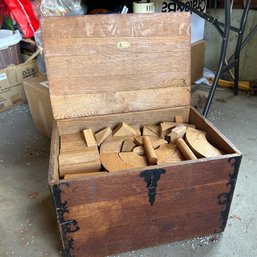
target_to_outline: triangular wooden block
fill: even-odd
[[[134,136],[136,135],[136,131],[134,129],[124,122],[122,123],[114,129],[113,134],[113,136],[125,136],[134,135]]]
[[[177,123],[173,122],[161,122],[160,125],[160,134],[163,139],[167,134],[169,134],[171,131],[171,129],[178,125]]]
[[[133,141],[129,140],[124,140],[122,145],[121,152],[130,152],[134,150],[132,149],[134,149],[136,145]]]
[[[158,136],[159,138],[160,134],[160,126],[158,125],[145,125],[143,128],[143,136]]]
[[[135,133],[136,134],[132,136],[141,136],[140,125],[138,124],[134,124],[129,126],[134,129]]]
[[[104,129],[95,134],[96,141],[98,146],[100,146],[103,141],[109,136],[112,134],[112,131],[110,127],[108,127]]]

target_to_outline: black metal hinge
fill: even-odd
[[[240,165],[242,157],[240,156],[238,157],[234,157],[229,159],[228,161],[231,165],[232,169],[230,174],[229,172],[229,181],[227,184],[229,191],[227,192],[221,193],[223,194],[218,195],[218,204],[221,205],[225,205],[225,207],[221,214],[220,221],[221,219],[221,225],[218,231],[214,231],[217,233],[224,231],[224,230],[226,226],[229,213],[231,204],[232,202],[233,195],[235,188],[236,183]]]
[[[150,169],[152,170],[147,170],[143,171],[140,175],[140,177],[143,177],[145,182],[146,182],[146,186],[148,190],[148,194],[150,206],[151,205],[152,207],[155,201],[156,193],[156,189],[158,185],[158,181],[159,181],[162,174],[165,174],[166,171],[163,169]]]
[[[69,213],[68,207],[67,205],[67,201],[62,202],[61,195],[63,192],[61,188],[62,187],[64,186],[69,187],[69,183],[61,183],[63,184],[59,184],[53,185],[52,190],[57,217],[58,222],[61,229],[63,242],[64,246],[64,252],[66,257],[75,257],[71,255],[71,249],[75,249],[73,247],[74,239],[67,235],[70,233],[73,233],[79,230],[80,228],[77,221],[73,219],[69,220],[65,220],[64,215],[65,213]]]

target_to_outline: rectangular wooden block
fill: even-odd
[[[84,136],[86,143],[86,144],[88,147],[97,146],[97,143],[94,135],[92,130],[90,129],[86,129],[84,130],[83,131]]]
[[[93,161],[99,160],[99,152],[97,148],[98,147],[85,147],[85,149],[81,150],[74,150],[65,152],[61,152],[59,156],[59,161],[60,165],[71,164],[79,163],[83,163]]]

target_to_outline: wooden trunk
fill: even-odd
[[[209,122],[190,106],[190,43],[189,14],[176,14],[124,15],[106,15],[77,17],[47,18],[43,20],[42,27],[52,106],[55,120],[52,137],[49,176],[49,184],[54,201],[64,250],[66,256],[83,257],[105,256],[126,251],[153,246],[179,240],[221,232],[225,229],[241,159],[241,153]],[[60,149],[60,136],[79,132],[83,129],[90,128],[95,132],[106,127],[114,128],[118,124],[124,121],[130,124],[155,124],[162,121],[173,121],[176,115],[182,115],[184,121],[195,124],[197,128],[206,132],[208,141],[225,153],[221,156],[148,167],[144,168],[106,173],[73,179],[60,179],[58,157]]]

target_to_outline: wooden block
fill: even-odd
[[[103,153],[105,154],[100,154],[100,160],[102,165],[107,171],[112,172],[118,171],[125,170],[133,168],[133,166],[132,165],[125,162],[120,159],[119,153]]]
[[[153,140],[153,142],[150,137],[150,140],[152,145],[154,149],[156,149],[163,144],[169,143],[164,139],[159,137],[157,140]]]
[[[133,142],[134,141],[134,137],[133,136],[119,137],[114,137],[110,135],[101,145],[100,148],[100,152],[101,154],[106,153],[117,152],[121,152],[122,147],[123,143],[125,140]]]
[[[183,116],[181,115],[176,115],[175,118],[175,122],[178,123],[183,123],[184,121],[183,120]]]
[[[169,143],[167,141],[162,138],[155,136],[148,136],[148,138],[149,138],[154,149],[158,148],[161,144]],[[143,145],[143,136],[138,136],[140,137],[135,137],[135,142],[139,147],[139,145]]]
[[[157,157],[156,157],[154,149],[152,145],[149,137],[148,136],[144,136],[143,138],[143,142],[144,150],[145,150],[148,162],[150,165],[154,165],[157,164]]]
[[[176,139],[181,138],[183,138],[185,134],[187,129],[186,126],[181,125],[179,126],[178,126],[172,129],[170,133],[166,136],[170,139],[170,142],[175,143]]]
[[[129,126],[134,129],[135,133],[135,136],[141,136],[141,132],[140,129],[141,125],[139,124],[134,124]]]
[[[136,135],[136,131],[130,126],[124,122],[123,122],[115,128],[113,132],[113,136],[134,136]]]
[[[96,141],[98,146],[100,146],[103,141],[109,136],[112,134],[112,131],[110,127],[108,127],[100,131],[95,134]]]
[[[130,152],[134,150],[132,149],[134,149],[136,145],[133,141],[129,140],[124,140],[122,145],[121,152]]]
[[[133,151],[134,152],[139,155],[142,156],[146,155],[145,154],[145,151],[143,146],[138,146],[134,148]]]
[[[185,159],[189,160],[193,160],[197,159],[197,158],[193,152],[191,150],[184,140],[185,139],[179,138],[176,141],[176,143],[179,149],[185,158]]]
[[[60,178],[63,178],[66,174],[81,173],[91,172],[100,171],[101,167],[101,165],[100,160],[94,160],[96,161],[91,161],[83,163],[64,164],[60,164],[59,167],[59,174]]]
[[[147,125],[143,126],[143,136],[158,136],[159,138],[160,134],[160,126],[158,125]]]
[[[84,139],[82,134],[80,133],[75,133],[73,134],[68,134],[60,136],[60,151],[72,151],[73,149],[77,150],[79,149],[83,149],[87,147]]]
[[[156,155],[158,160],[157,164],[161,164],[165,163],[181,161],[184,159],[182,155],[175,144],[169,144],[168,143],[161,145],[157,150],[156,148],[155,153]]]
[[[173,122],[161,122],[160,125],[160,133],[162,138],[163,138],[172,131],[170,130],[179,124],[176,124],[178,123]]]
[[[66,174],[64,175],[64,179],[70,180],[68,179],[74,179],[84,177],[92,177],[105,174],[109,174],[108,173],[103,171],[98,171],[100,172],[90,172],[82,173]]]
[[[186,134],[185,139],[186,137],[186,141],[195,154],[199,157],[213,157],[217,156],[222,155],[222,152],[213,146],[207,141],[205,132],[197,129],[192,128],[188,128]]]
[[[167,134],[169,134],[174,127],[182,125],[188,127],[196,128],[194,127],[197,127],[193,124],[182,123],[170,122],[161,122],[160,125],[160,129],[161,137],[164,138],[165,138]]]
[[[146,158],[142,156],[135,154],[137,153],[131,152],[121,152],[123,153],[119,153],[119,158],[120,156],[121,160],[130,165],[134,167],[132,168],[139,168],[148,166],[147,163]]]
[[[59,164],[62,165],[80,163],[85,163],[87,162],[99,160],[99,153],[97,147],[86,147],[85,149],[81,150],[75,150],[67,152],[61,152],[59,155]]]
[[[90,129],[85,129],[84,128],[83,133],[85,139],[86,145],[89,147],[98,145],[97,144],[97,143],[92,130]]]

